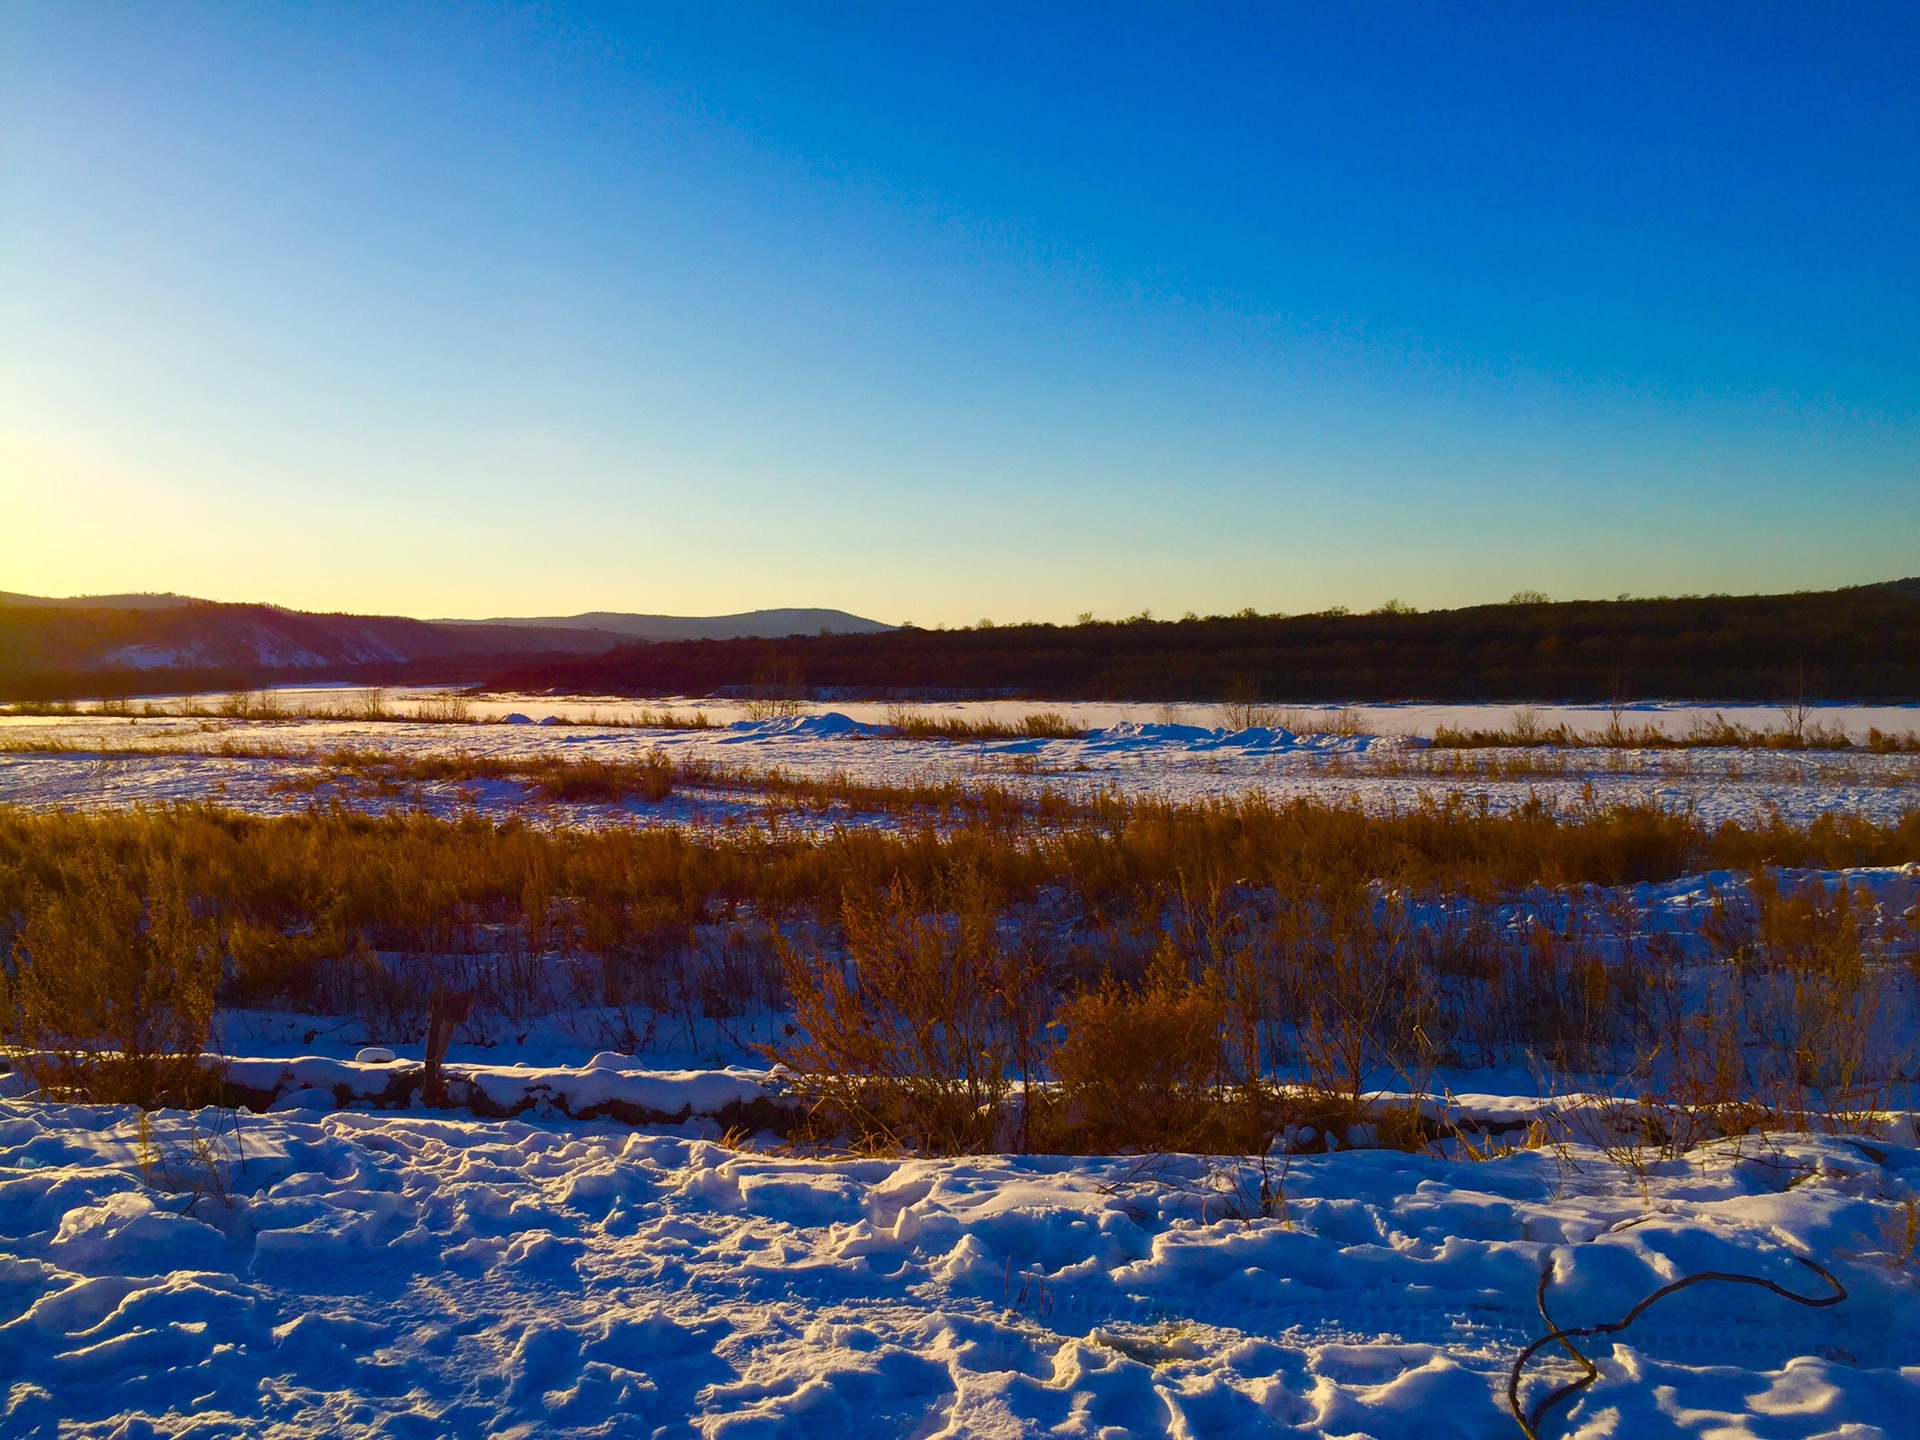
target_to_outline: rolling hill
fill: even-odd
[[[839,611],[789,610],[703,618],[604,613],[544,620],[426,621],[404,617],[309,613],[265,604],[228,604],[169,594],[124,594],[60,599],[0,592],[0,698],[40,700],[333,681],[376,683],[473,682],[505,664],[524,665],[600,653],[640,635],[780,635],[834,628],[885,628]]]
[[[776,638],[796,635],[885,633],[897,628],[839,610],[815,608],[781,608],[710,617],[688,617],[620,612],[589,612],[568,617],[504,618],[477,621],[447,620],[435,623],[466,626],[504,626],[578,629],[613,633],[628,639],[654,642],[699,639]]]

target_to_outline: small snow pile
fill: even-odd
[[[1282,727],[1258,726],[1235,730],[1169,723],[1125,722],[1090,732],[1082,743],[1094,754],[1166,752],[1199,753],[1228,751],[1250,756],[1313,753],[1363,753],[1384,742],[1384,736],[1324,733],[1303,735]]]
[[[529,716],[520,712],[513,712],[501,717],[500,723],[510,725],[531,725],[535,723]]]
[[[1090,731],[1086,738],[1089,744],[1115,749],[1133,748],[1141,749],[1178,745],[1190,748],[1214,741],[1227,732],[1200,726],[1172,723],[1121,722],[1115,725]]]
[[[1543,1329],[1536,1287],[1560,1326],[1608,1323],[1675,1278],[1722,1270],[1814,1292],[1802,1255],[1830,1268],[1849,1298],[1817,1311],[1759,1289],[1704,1285],[1677,1293],[1610,1341],[1588,1342],[1600,1378],[1556,1413],[1549,1433],[1588,1436],[1908,1436],[1920,1407],[1920,1291],[1901,1221],[1920,1198],[1920,1151],[1883,1142],[1787,1137],[1712,1146],[1635,1176],[1581,1146],[1463,1162],[1380,1150],[1295,1158],[1273,1186],[1241,1162],[993,1156],[951,1160],[777,1156],[604,1126],[344,1113],[251,1116],[239,1132],[245,1159],[217,1150],[197,1174],[150,1158],[202,1154],[207,1117],[160,1114],[145,1134],[131,1110],[0,1104],[0,1434],[281,1435],[1180,1435],[1465,1440],[1517,1433],[1505,1404],[1508,1365]],[[1529,1403],[1574,1373],[1549,1346],[1526,1372]]]
[[[767,740],[811,740],[874,736],[882,733],[881,728],[859,722],[839,711],[819,715],[782,716],[760,721],[746,720],[729,723],[719,743],[734,743]]]

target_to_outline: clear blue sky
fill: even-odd
[[[1920,6],[1903,5],[862,6],[46,5],[10,0],[0,30],[0,588],[56,593],[158,589],[331,608],[462,616],[610,608],[699,613],[813,603],[924,623],[1104,615],[1472,603],[1533,587],[1557,596],[1808,588],[1920,573]]]

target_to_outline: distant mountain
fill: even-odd
[[[607,632],[642,641],[719,640],[746,638],[780,638],[797,635],[886,633],[896,627],[834,609],[812,608],[763,609],[715,617],[687,617],[619,612],[589,612],[568,617],[502,618],[475,621],[443,620],[434,623],[468,626],[485,625],[577,629]]]
[[[630,640],[626,635],[571,626],[438,624],[404,617],[306,613],[267,605],[227,604],[170,596],[121,596],[60,600],[0,593],[0,698],[41,699],[246,687],[309,681],[408,682],[471,680],[503,664],[526,664],[563,655],[595,654]]]
[[[619,645],[650,641],[883,633],[892,628],[836,609],[780,609],[717,617],[674,617],[603,612],[566,617],[455,621],[302,612],[264,604],[227,604],[171,594],[134,594],[55,598],[0,592],[0,699],[46,699],[250,687],[303,682],[425,683],[474,681],[495,670],[600,654]]]

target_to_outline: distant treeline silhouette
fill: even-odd
[[[1438,612],[1224,617],[996,626],[954,630],[901,629],[890,633],[627,645],[599,655],[504,668],[490,678],[496,688],[627,695],[838,692],[844,695],[998,694],[1050,699],[1177,701],[1271,700],[1596,701],[1629,697],[1772,702],[1791,699],[1904,700],[1920,698],[1920,579],[1816,593],[1559,602],[1527,601]]]

